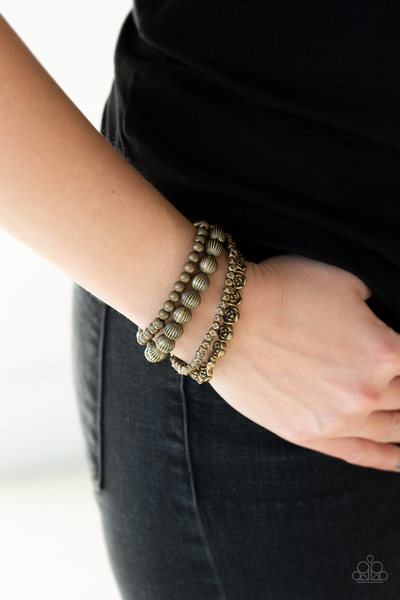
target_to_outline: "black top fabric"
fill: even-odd
[[[103,114],[102,132],[140,172],[191,221],[203,218],[222,224],[234,237],[245,258],[257,262],[274,254],[297,253],[346,269],[364,280],[390,315],[392,327],[400,315],[400,4],[393,0],[337,0],[329,2],[318,0],[249,0],[245,2],[221,0],[137,0],[122,26],[115,54],[115,80]]]

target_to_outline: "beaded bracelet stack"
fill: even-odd
[[[190,376],[200,384],[211,380],[216,360],[225,355],[227,342],[233,338],[233,325],[240,318],[238,307],[242,298],[240,291],[246,283],[245,269],[246,265],[244,258],[237,248],[232,236],[227,234],[220,225],[211,225],[206,221],[199,221],[193,224],[197,229],[192,251],[185,266],[168,299],[158,313],[158,317],[143,331],[139,326],[136,337],[139,344],[146,345],[145,356],[149,362],[161,362],[170,353],[171,364],[178,373]],[[228,271],[220,301],[212,324],[190,365],[171,354],[175,346],[175,340],[183,336],[183,325],[192,318],[192,310],[201,304],[200,292],[207,290],[210,284],[209,276],[218,270],[218,258],[222,253],[225,246],[229,250]],[[206,363],[201,362],[210,347],[212,339],[218,336],[212,345],[210,354]],[[153,341],[153,337],[164,328],[164,332]],[[187,283],[191,283],[192,289],[184,291]],[[198,265],[201,273],[194,274]],[[173,321],[166,322],[172,314]],[[180,299],[183,304],[175,306]]]

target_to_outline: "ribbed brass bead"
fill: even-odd
[[[157,347],[161,352],[166,353],[172,351],[175,346],[175,341],[172,339],[168,338],[165,334],[161,334],[155,341]]]
[[[165,320],[164,321],[168,319],[170,315],[171,314],[163,309],[162,309],[158,312],[158,316],[161,320]]]
[[[171,312],[173,311],[175,307],[175,303],[170,300],[166,300],[168,301],[165,301],[163,307],[167,312]]]
[[[182,306],[178,306],[173,312],[173,317],[174,321],[180,324],[184,324],[190,321],[190,320],[192,316],[191,311],[189,308]]]
[[[200,262],[199,264],[200,270],[204,273],[208,274],[212,274],[215,273],[218,268],[218,262],[215,257],[207,255],[208,256],[203,257]]]
[[[196,264],[192,262],[187,262],[184,267],[185,272],[191,274],[196,270]]]
[[[181,324],[174,321],[170,321],[165,325],[164,332],[167,337],[172,340],[175,340],[179,338],[183,335],[183,327]]]
[[[185,290],[185,283],[181,281],[178,281],[174,284],[174,288],[176,292],[181,293]],[[185,276],[187,275],[185,272]]]
[[[223,250],[223,244],[217,239],[209,239],[206,244],[206,252],[210,255],[217,257],[218,257],[222,254]]]
[[[186,272],[182,272],[179,277],[180,281],[184,283],[188,283],[191,279],[191,278],[190,274]]]
[[[175,303],[179,301],[180,299],[180,293],[179,293],[176,291],[171,291],[169,295],[170,300]]]
[[[208,276],[204,273],[200,273],[195,275],[191,281],[191,285],[194,290],[201,292],[207,290],[210,284],[210,281]]]
[[[144,354],[145,354],[146,359],[150,362],[154,363],[159,362],[165,359],[168,355],[168,353],[165,353],[159,350],[156,345],[154,341],[155,340],[150,340],[147,344]]]
[[[193,244],[193,250],[197,251],[198,252],[203,252],[205,248],[205,245],[202,243],[198,241]]]
[[[141,328],[138,328],[136,335],[137,342],[141,345],[145,345],[147,343],[142,336],[143,330],[142,332]]]
[[[191,252],[188,256],[189,261],[196,263],[200,260],[200,256],[199,251],[195,250],[196,251]]]
[[[221,226],[217,225],[214,225],[210,227],[209,232],[209,236],[210,238],[219,240],[221,242],[225,242],[227,239],[227,234]]]
[[[183,293],[181,299],[183,306],[188,307],[186,308],[193,309],[200,305],[201,300],[201,296],[200,296],[199,292],[198,292],[194,290],[188,290]]]

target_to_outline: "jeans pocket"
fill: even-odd
[[[73,379],[89,467],[96,491],[102,489],[102,384],[103,356],[107,305],[75,282],[73,290],[72,317],[72,363]]]

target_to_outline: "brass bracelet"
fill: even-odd
[[[237,322],[240,316],[238,306],[241,302],[242,298],[241,290],[247,282],[244,273],[247,265],[242,254],[238,251],[232,236],[228,234],[227,239],[229,252],[228,263],[228,271],[220,301],[212,324],[203,341],[196,352],[193,360],[189,364],[171,354],[170,358],[172,367],[180,374],[189,375],[200,384],[211,380],[216,360],[223,357],[226,352],[226,345],[233,337],[233,324]],[[202,360],[211,344],[213,337],[218,336],[212,345],[211,352],[207,362],[203,364]]]
[[[169,295],[169,299],[165,302],[156,319],[143,331],[139,326],[136,337],[139,344],[146,345],[145,358],[151,362],[159,362],[165,359],[168,353],[172,351],[175,345],[175,340],[181,337],[183,333],[183,324],[187,323],[192,317],[192,309],[196,308],[201,302],[200,292],[208,289],[210,283],[208,275],[213,274],[218,268],[218,262],[216,257],[221,255],[224,247],[216,239],[208,239],[210,226],[207,221],[197,221],[194,225],[197,229],[196,237],[192,252],[188,255],[189,261],[185,265],[179,281],[175,283],[174,289]],[[164,332],[154,342],[152,338],[164,328]],[[191,282],[193,288],[184,292],[186,284]],[[175,304],[181,299],[182,305],[175,308]],[[166,323],[172,311],[173,320]],[[206,254],[202,259],[199,255],[205,250]],[[197,262],[201,272],[196,274]]]

